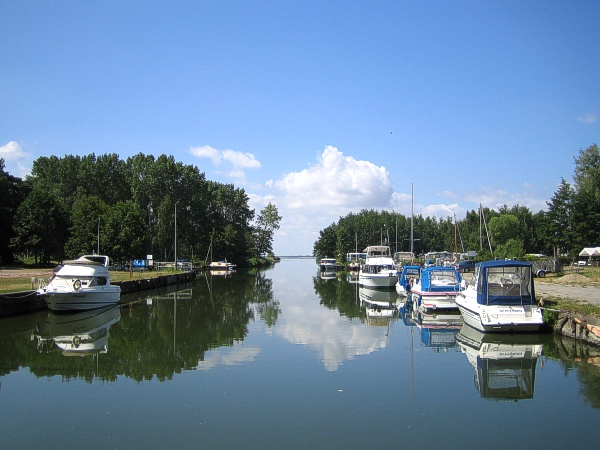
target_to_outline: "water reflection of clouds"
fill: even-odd
[[[335,371],[346,360],[351,360],[360,355],[365,355],[386,347],[388,341],[387,332],[387,327],[372,327],[363,323],[358,319],[353,320],[340,316],[339,311],[329,309],[310,301],[300,306],[296,305],[284,307],[281,321],[277,324],[276,333],[293,343],[306,345],[317,350],[321,355],[326,370]]]
[[[207,370],[215,367],[219,365],[238,365],[243,363],[252,362],[262,350],[259,348],[239,347],[234,345],[233,347],[221,347],[206,353],[204,361],[199,361],[196,367],[197,370]]]

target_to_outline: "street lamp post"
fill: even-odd
[[[174,235],[174,246],[175,266],[175,270],[177,270],[177,204],[183,199],[181,198],[175,202],[175,208],[174,206],[175,211],[174,218],[175,216],[174,223],[175,227],[174,225],[175,230]]]

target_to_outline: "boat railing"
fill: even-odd
[[[47,284],[46,279],[42,278],[38,278],[38,289],[45,289],[47,288]]]

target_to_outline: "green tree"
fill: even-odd
[[[264,209],[262,209],[256,219],[255,235],[256,237],[256,251],[257,255],[270,254],[274,251],[272,247],[274,232],[280,228],[280,222],[282,218],[278,213],[277,207],[270,202]]]
[[[574,174],[575,188],[577,192],[587,191],[591,192],[600,200],[600,150],[597,144],[593,144],[587,148],[579,150],[579,155],[575,159],[575,169]]]
[[[63,260],[64,254],[64,249],[68,236],[68,227],[69,223],[67,211],[53,193],[40,189],[34,189],[17,209],[15,220],[15,236],[12,241],[14,248],[19,252],[31,254],[35,257],[35,261],[47,264],[53,259]]]
[[[488,224],[489,231],[493,241],[496,246],[504,245],[509,239],[520,239],[520,226],[518,218],[516,216],[509,214],[503,214],[491,219]]]
[[[82,254],[91,254],[98,249],[98,237],[106,234],[101,232],[106,228],[106,224],[103,224],[103,217],[110,207],[96,196],[85,196],[75,201],[71,214],[71,219],[70,236],[65,245],[65,252],[68,258],[75,258]],[[100,246],[100,251],[104,250],[104,246]],[[103,244],[107,239],[102,239]]]
[[[546,241],[552,246],[558,249],[558,255],[567,252],[573,252],[572,245],[575,235],[573,219],[573,204],[575,192],[571,185],[562,178],[560,185],[549,202],[547,202],[548,210],[541,225]]]
[[[101,236],[101,249],[103,253],[110,255],[113,260],[120,261],[127,261],[135,259],[142,259],[146,256],[145,239],[145,231],[144,216],[143,212],[136,203],[130,200],[125,202],[119,202],[106,210],[105,217],[106,226],[102,229]]]
[[[4,159],[0,158],[0,216],[3,220],[0,220],[0,261],[6,263],[10,263],[14,261],[13,250],[10,245],[11,238],[14,238],[14,220],[17,209],[27,195],[27,190],[25,185],[20,178],[11,175],[5,171],[5,163]]]

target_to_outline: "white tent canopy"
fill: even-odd
[[[600,247],[585,247],[579,254],[579,256],[588,257],[596,256],[600,256]]]

